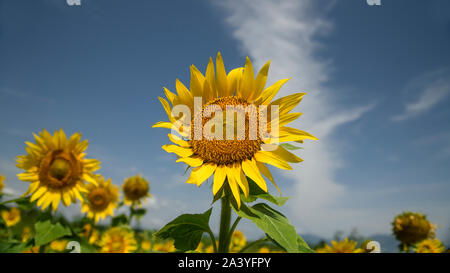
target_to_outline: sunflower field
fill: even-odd
[[[232,253],[247,252],[270,253],[286,252],[293,253],[360,253],[373,251],[370,241],[357,242],[349,238],[313,246],[308,245],[285,216],[273,206],[283,206],[289,199],[283,196],[268,167],[272,166],[284,170],[293,170],[291,164],[304,161],[294,153],[303,142],[318,139],[309,133],[286,125],[302,116],[297,112],[291,112],[301,101],[305,93],[296,93],[274,100],[275,96],[288,79],[279,80],[270,86],[266,86],[270,62],[265,63],[255,76],[252,62],[247,57],[244,67],[239,67],[227,72],[219,52],[215,62],[210,58],[204,75],[193,64],[190,68],[190,85],[186,86],[176,79],[176,93],[164,88],[166,98],[158,97],[169,120],[156,123],[152,127],[170,129],[168,137],[171,143],[162,146],[162,150],[176,155],[176,162],[184,163],[190,173],[185,183],[200,186],[209,179],[212,184],[212,206],[199,213],[180,215],[158,230],[143,230],[136,224],[144,217],[149,217],[141,204],[151,197],[149,182],[141,175],[126,178],[120,188],[101,172],[101,162],[88,156],[88,142],[79,132],[68,137],[62,128],[51,133],[45,129],[33,135],[34,141],[26,141],[25,154],[16,157],[16,167],[22,171],[17,178],[29,184],[28,190],[19,197],[1,193],[7,180],[4,176],[0,176],[0,252],[46,253],[63,252],[100,252],[107,253],[156,252],[179,252]],[[398,251],[443,253],[446,248],[435,236],[436,227],[421,213],[406,212],[396,216],[392,224],[393,233],[400,243]],[[264,232],[266,237],[250,242],[237,227],[242,219],[248,220]],[[76,219],[67,219],[57,210],[62,206],[69,206],[79,202],[81,206],[80,217]],[[210,226],[212,209],[220,205],[220,229],[214,232]],[[267,182],[272,183],[280,192],[272,196],[268,189]],[[116,214],[119,208],[127,208],[128,214]],[[235,125],[244,127],[243,133],[235,129]],[[105,218],[110,225],[98,224]]]

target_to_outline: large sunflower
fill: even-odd
[[[37,135],[33,134],[35,139],[35,143],[27,142],[26,150],[28,154],[24,156],[17,156],[17,167],[25,170],[27,172],[17,175],[20,180],[31,182],[28,190],[24,195],[32,194],[31,201],[38,200],[36,204],[44,210],[51,204],[55,212],[61,199],[66,206],[76,202],[76,199],[82,200],[81,192],[86,191],[84,187],[84,181],[96,184],[96,181],[93,173],[100,168],[100,162],[95,159],[85,159],[85,151],[88,146],[88,140],[80,141],[81,137],[81,133],[76,133],[68,139],[62,129],[51,135],[48,131],[44,130]]]
[[[86,185],[85,199],[82,200],[82,204],[81,213],[87,213],[87,218],[93,218],[96,222],[114,214],[114,209],[118,206],[119,196],[119,188],[111,183],[111,178],[105,181],[104,177],[100,175],[96,175],[97,184],[90,184]]]
[[[241,190],[246,196],[250,193],[247,177],[254,181],[261,189],[267,192],[267,185],[261,174],[265,175],[278,189],[266,164],[287,170],[292,169],[289,163],[297,163],[303,160],[277,144],[292,141],[301,142],[305,139],[317,139],[304,131],[285,126],[299,117],[302,113],[289,113],[302,99],[305,93],[297,93],[272,101],[279,90],[288,80],[283,79],[265,88],[270,62],[266,63],[261,69],[255,78],[251,61],[247,57],[245,66],[231,70],[227,75],[220,52],[216,60],[216,71],[211,57],[204,76],[193,64],[191,68],[191,80],[189,89],[177,79],[176,84],[177,95],[164,88],[167,99],[159,98],[169,118],[169,122],[158,122],[152,126],[175,130],[179,135],[169,133],[169,139],[175,144],[165,145],[161,148],[168,152],[179,156],[178,162],[183,162],[194,168],[186,183],[200,185],[214,174],[213,192],[214,196],[226,185],[231,191],[239,208],[241,203],[240,196]],[[234,115],[226,119],[227,106],[235,106],[234,110],[245,109],[245,133],[231,132],[235,135],[230,138],[224,135],[227,128],[236,124]],[[222,111],[223,125],[222,134],[220,128],[214,128],[214,133],[223,138],[212,138],[207,135],[201,135],[204,131],[209,129],[210,121],[217,117],[210,114],[212,106],[219,106]],[[179,105],[186,105],[194,114],[190,116],[175,117],[172,110]],[[279,106],[278,116],[271,112],[272,106]],[[266,122],[262,118],[261,111],[267,107]],[[278,135],[271,130],[272,125],[277,125]],[[257,129],[257,134],[251,135],[250,128]],[[257,122],[250,118],[255,115],[259,117]],[[186,125],[195,129],[186,130]],[[200,128],[194,125],[200,122]],[[266,134],[261,129],[265,130]]]

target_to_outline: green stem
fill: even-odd
[[[132,219],[134,214],[134,210],[133,206],[130,206],[130,213],[128,219],[128,224],[131,228]]]
[[[252,242],[248,244],[243,248],[239,251],[239,253],[243,253],[246,250],[256,245],[267,241],[267,238],[262,238],[264,239],[260,239]]]
[[[234,222],[230,230],[229,235],[230,240],[232,236],[232,235],[241,219],[243,218],[239,216],[238,216]]]
[[[213,233],[212,232],[208,232],[209,236],[210,236],[212,245],[213,245],[214,253],[217,253],[218,252],[216,240]]]
[[[222,204],[221,211],[220,223],[219,238],[219,243],[218,252],[221,253],[228,253],[229,251],[229,234],[231,218],[231,210],[230,201],[229,201],[227,196],[226,196],[221,199],[221,206]]]

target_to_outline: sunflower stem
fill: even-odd
[[[229,236],[231,217],[231,209],[230,202],[227,196],[226,196],[221,199],[221,207],[220,225],[219,236],[219,243],[218,252],[221,253],[228,253],[229,251]]]

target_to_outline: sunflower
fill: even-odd
[[[55,251],[60,252],[62,252],[66,250],[67,245],[68,241],[66,240],[55,240],[50,243],[50,248]]]
[[[4,181],[6,178],[6,177],[0,174],[0,196],[2,195],[2,191],[4,187],[5,186]]]
[[[403,244],[404,248],[415,244],[423,240],[434,236],[435,227],[432,223],[427,220],[426,216],[421,213],[405,212],[404,213],[397,215],[392,224],[393,228],[393,232],[397,239]]]
[[[29,226],[25,226],[22,231],[22,242],[24,243],[28,241],[30,238],[31,240],[32,235],[32,231],[30,227]]]
[[[40,253],[40,246],[35,246],[33,247],[32,247],[28,249],[23,251],[22,253]]]
[[[137,243],[135,239],[134,234],[132,231],[125,227],[113,227],[106,231],[102,236],[100,243],[101,248],[101,252],[108,253],[128,253],[136,251],[137,247]]]
[[[139,175],[130,177],[125,180],[122,189],[124,193],[124,203],[133,207],[133,209],[137,205],[141,206],[141,201],[145,200],[146,197],[152,197],[149,193],[149,184],[147,180]]]
[[[100,175],[96,175],[97,184],[90,184],[86,185],[85,199],[82,200],[82,207],[81,209],[82,213],[87,213],[87,217],[95,220],[96,222],[114,214],[114,209],[118,206],[119,196],[119,188],[111,183],[111,178],[105,181],[104,177]]]
[[[445,248],[441,241],[435,238],[433,239],[426,239],[420,242],[415,245],[415,249],[416,253],[441,253],[445,251]]]
[[[99,232],[90,224],[85,224],[82,229],[82,231],[80,235],[86,238],[88,238],[89,243],[93,245],[94,244],[98,242],[99,238]]]
[[[234,231],[231,237],[230,247],[230,251],[233,252],[238,252],[245,246],[247,241],[245,236],[241,231],[237,230],[235,231]]]
[[[13,226],[20,222],[21,218],[20,210],[17,208],[14,207],[9,210],[3,210],[1,213],[1,215],[7,227]]]
[[[100,162],[95,159],[85,159],[85,151],[88,146],[88,140],[80,141],[81,137],[81,133],[75,133],[68,140],[62,128],[52,136],[48,131],[44,130],[37,135],[33,133],[36,143],[26,142],[27,145],[26,150],[28,154],[24,156],[18,156],[17,161],[17,167],[25,170],[27,172],[17,175],[20,180],[31,182],[28,190],[24,195],[32,194],[30,201],[38,200],[36,204],[44,210],[51,204],[55,212],[61,199],[66,207],[77,199],[82,200],[81,192],[85,192],[83,180],[92,183],[96,183],[93,173],[100,168]]]
[[[282,169],[291,170],[289,163],[297,163],[303,160],[276,143],[293,141],[302,143],[304,139],[318,140],[313,136],[301,130],[285,126],[299,117],[302,113],[289,113],[302,99],[305,93],[297,93],[272,101],[275,96],[288,79],[281,80],[265,88],[270,61],[263,66],[255,78],[252,64],[247,56],[245,67],[237,68],[226,73],[220,51],[216,59],[216,71],[211,57],[204,76],[193,64],[190,69],[191,77],[189,89],[177,79],[176,84],[177,95],[164,88],[167,99],[158,97],[169,118],[169,122],[157,122],[153,127],[168,128],[180,135],[168,134],[169,138],[174,144],[161,146],[167,153],[175,153],[179,158],[176,162],[183,162],[193,169],[186,183],[200,185],[214,174],[213,187],[214,196],[225,186],[230,189],[239,209],[241,203],[240,196],[240,190],[248,197],[249,191],[247,176],[252,180],[264,191],[268,191],[265,181],[261,174],[265,176],[277,187],[270,172],[265,164],[269,164]],[[173,113],[176,107],[180,109],[188,107],[193,115],[182,115],[176,118]],[[241,129],[245,128],[245,133],[241,130],[235,131],[234,126],[237,122]],[[233,117],[241,112],[241,123]],[[266,110],[278,107],[278,115],[274,112]],[[211,125],[217,121],[222,122],[221,126]],[[211,109],[223,111],[217,115]],[[259,123],[254,120],[259,117]]]
[[[159,252],[163,252],[167,253],[174,252],[176,249],[173,242],[173,241],[170,241],[170,240],[163,243],[157,243],[153,246],[153,250]]]
[[[363,249],[357,248],[358,243],[354,241],[347,238],[344,239],[346,240],[340,241],[333,241],[331,242],[331,246],[326,244],[323,248],[317,249],[317,253],[360,253],[364,252]]]
[[[148,240],[146,239],[142,241],[141,244],[141,249],[144,251],[150,251],[152,246],[151,242]]]

